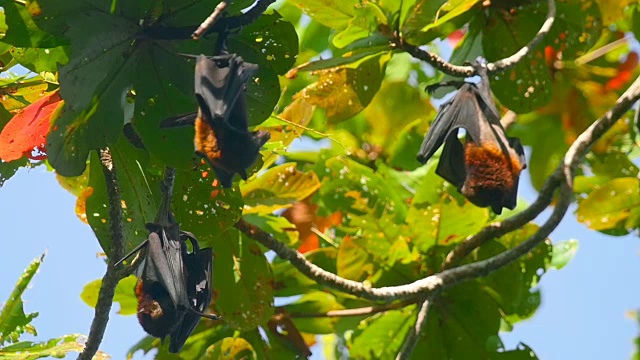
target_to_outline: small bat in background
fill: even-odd
[[[195,127],[195,153],[209,162],[222,186],[226,188],[231,187],[233,178],[237,172],[244,181],[248,176],[246,170],[256,161],[261,147],[271,138],[267,131],[248,131],[248,117],[245,90],[246,84],[258,69],[257,65],[245,62],[241,57],[235,54],[226,54],[212,57],[201,55],[197,57],[195,76],[195,93],[199,108],[197,113],[191,113],[167,119],[162,122],[161,127],[172,127],[190,125]]]
[[[211,276],[212,252],[211,248],[200,249],[198,242],[191,233],[181,231],[170,210],[170,201],[165,195],[155,222],[146,225],[149,234],[148,238],[115,264],[116,266],[139,251],[145,249],[144,261],[137,267],[136,274],[139,278],[134,291],[138,299],[138,320],[145,331],[151,335],[163,339],[170,335],[169,352],[178,353],[202,316],[217,321],[217,316],[204,313],[211,301]],[[187,240],[191,241],[193,250],[189,254],[186,243]]]
[[[491,95],[486,67],[476,63],[475,67],[481,79],[478,85],[472,83],[462,82],[457,94],[450,100],[442,105],[421,146],[417,159],[424,165],[444,142],[444,147],[436,170],[437,174],[457,187],[458,191],[474,204],[481,207],[491,207],[496,214],[501,214],[503,207],[514,209],[517,202],[517,192],[520,172],[527,167],[523,148],[518,138],[507,137],[505,131],[500,122],[500,117]],[[458,138],[458,128],[464,128],[466,132],[464,143]],[[451,84],[443,83],[435,86],[445,86]]]

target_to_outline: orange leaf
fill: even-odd
[[[33,159],[31,152],[36,148],[43,152],[46,139],[50,126],[51,118],[61,106],[63,103],[57,90],[29,105],[16,114],[2,130],[0,134],[0,158],[6,162],[19,159],[25,155]],[[38,153],[37,158],[42,159],[43,155]]]

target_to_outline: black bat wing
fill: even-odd
[[[206,312],[207,308],[211,302],[212,294],[212,264],[213,254],[211,248],[204,248],[187,255],[185,262],[188,273],[187,280],[187,290],[189,297],[191,308],[196,311],[187,311],[179,327],[177,327],[171,337],[169,351],[175,353],[179,352],[188,338],[196,327],[202,316],[201,314]]]
[[[246,84],[249,80],[258,70],[258,66],[250,63],[245,63],[242,57],[232,54],[208,58],[202,55],[198,57],[196,65],[195,88],[196,97],[200,108],[207,121],[227,121],[239,95],[243,91]]]
[[[458,91],[452,99],[442,105],[435,119],[423,141],[418,154],[418,160],[423,164],[427,162],[444,142],[448,142],[450,138],[455,137],[457,142],[458,132],[456,131],[460,128],[466,129],[467,133],[479,133],[477,105],[476,96],[478,92],[477,87],[473,84],[465,83]],[[452,153],[452,151],[465,150],[460,146],[450,146],[448,155],[457,157],[464,156],[464,151],[462,154]],[[449,167],[456,164],[453,163],[446,166],[451,168],[443,169],[446,173],[458,173],[465,170],[454,167]],[[453,183],[455,179],[451,179],[444,178]],[[459,164],[464,166],[464,162]]]

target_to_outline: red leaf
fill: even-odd
[[[608,81],[605,85],[605,91],[619,90],[623,89],[626,84],[631,80],[633,76],[633,72],[637,66],[639,61],[637,52],[630,52],[625,61],[619,65],[618,70],[618,74],[614,77],[608,80]]]
[[[462,39],[466,31],[462,29],[458,29],[451,33],[447,38],[447,39],[452,47],[456,47],[461,39]]]
[[[16,114],[2,130],[0,134],[0,158],[6,162],[19,159],[25,155],[30,158],[35,158],[31,154],[35,147],[40,151],[44,150],[45,141],[50,128],[50,124],[52,116],[63,103],[59,95],[58,91],[56,91],[29,105]],[[39,153],[35,157],[42,160],[43,154]]]

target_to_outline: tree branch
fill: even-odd
[[[520,227],[537,216],[550,202],[555,189],[559,186],[560,190],[557,203],[552,214],[536,233],[519,245],[489,259],[446,270],[409,284],[391,287],[371,288],[359,282],[348,280],[326,271],[306,260],[303,254],[288,248],[270,235],[257,227],[242,220],[236,224],[236,228],[275,252],[280,258],[287,260],[303,274],[321,284],[353,295],[372,300],[381,300],[390,301],[398,299],[405,299],[418,295],[429,296],[441,290],[471,279],[487,275],[511,263],[527,253],[544,241],[560,222],[567,210],[572,198],[572,180],[575,169],[583,159],[591,145],[623,115],[640,97],[640,76],[604,116],[597,120],[579,136],[566,153],[564,161],[546,182],[537,200],[522,212],[500,223],[491,224],[475,235],[477,241],[484,241],[501,236]]]
[[[417,341],[424,328],[426,327],[428,319],[427,315],[429,310],[432,306],[433,302],[433,297],[428,297],[421,303],[419,312],[414,327],[410,331],[406,338],[404,343],[401,349],[396,358],[396,360],[406,360],[410,358],[417,343]]]
[[[514,66],[520,61],[536,47],[537,47],[550,30],[554,22],[556,14],[555,0],[548,0],[548,12],[545,21],[536,35],[528,44],[512,55],[506,58],[487,64],[487,69],[489,74],[493,74],[504,71]],[[410,54],[414,57],[428,63],[437,69],[449,75],[459,77],[468,77],[475,74],[475,69],[470,66],[460,66],[451,64],[438,55],[421,49],[417,46],[406,43],[402,38],[395,38],[392,44],[402,49]]]
[[[121,198],[115,169],[110,151],[107,147],[106,149],[100,151],[100,159],[103,166],[103,172],[105,179],[109,208],[110,221],[111,251],[108,260],[107,269],[102,279],[102,283],[100,288],[94,316],[83,352],[79,354],[78,360],[91,360],[98,350],[104,334],[109,318],[109,313],[111,309],[116,286],[120,279],[127,275],[127,272],[116,268],[114,265],[124,254],[123,216],[122,211]]]
[[[254,6],[246,12],[240,15],[230,17],[220,18],[212,25],[208,29],[204,34],[204,36],[214,33],[218,33],[241,28],[250,24],[257,20],[275,0],[258,0]],[[195,25],[194,26],[172,27],[153,26],[143,30],[141,37],[156,40],[182,40],[191,39],[193,33],[196,32],[199,26]]]
[[[370,315],[391,310],[399,309],[416,303],[417,299],[407,299],[399,302],[375,306],[371,306],[359,308],[336,310],[332,310],[321,313],[299,313],[291,312],[287,314],[291,318],[313,318],[336,317],[348,317],[355,316]]]

